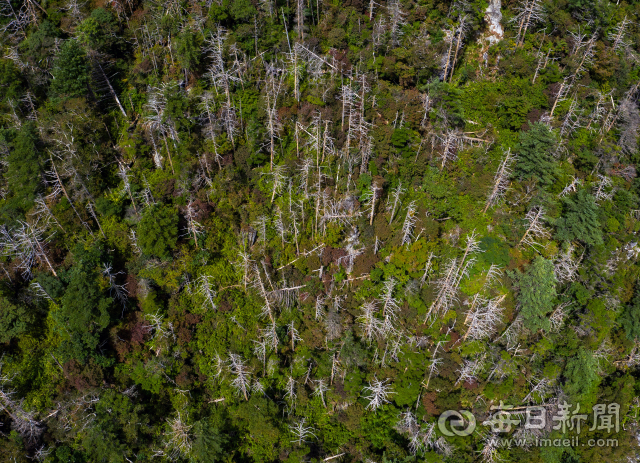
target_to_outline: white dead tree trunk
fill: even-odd
[[[366,408],[375,411],[385,404],[390,402],[389,397],[390,395],[394,394],[390,385],[387,384],[389,380],[380,381],[376,378],[368,384],[370,385],[363,387],[363,393],[369,393],[369,395],[363,397],[369,402]]]
[[[270,169],[273,170],[273,166],[275,155],[275,140],[278,139],[282,128],[277,109],[277,101],[280,91],[282,83],[282,79],[276,80],[274,76],[269,76],[265,89],[265,94],[267,118],[267,126],[266,126],[270,141],[270,145],[269,149],[270,153]]]
[[[516,37],[516,42],[519,46],[523,44],[526,36],[527,30],[535,24],[544,20],[544,9],[541,0],[524,0],[514,9],[519,13],[510,21],[518,24],[518,31]]]
[[[203,274],[198,278],[197,283],[197,293],[201,295],[205,302],[205,310],[207,305],[213,310],[217,310],[217,306],[215,300],[217,294],[214,288],[213,277],[208,275]]]
[[[165,434],[167,438],[166,446],[169,451],[170,458],[174,459],[183,456],[187,456],[191,452],[192,444],[191,426],[187,424],[179,411],[176,418],[167,420],[168,430]]]
[[[295,351],[295,342],[299,342],[303,340],[302,339],[299,334],[298,330],[296,329],[294,325],[294,321],[293,321],[289,324],[288,329],[291,340],[291,343],[292,351]]]
[[[56,278],[57,274],[47,255],[45,248],[52,236],[45,236],[46,228],[42,224],[19,221],[17,229],[9,231],[5,226],[0,231],[0,248],[4,254],[16,258],[19,262],[18,267],[23,270],[23,275],[27,278],[31,278],[31,268],[38,262],[46,264]]]
[[[393,0],[388,4],[389,23],[390,39],[391,45],[395,48],[400,46],[400,41],[403,35],[403,31],[402,28],[407,24],[406,19],[407,13],[403,11],[399,0]]]
[[[436,317],[441,313],[446,313],[457,300],[457,291],[462,280],[469,272],[475,261],[474,255],[480,250],[478,245],[479,243],[475,231],[467,236],[465,249],[462,258],[452,258],[445,267],[441,277],[435,283],[438,290],[436,297],[429,309],[425,318],[425,324],[431,316]]]
[[[541,245],[535,240],[544,239],[548,239],[551,235],[549,230],[544,225],[545,215],[544,217],[545,210],[540,206],[535,206],[529,210],[525,217],[525,221],[527,224],[527,228],[523,236],[516,246],[519,246],[524,243],[534,248]]]
[[[455,67],[458,57],[460,51],[463,46],[463,42],[469,26],[467,20],[466,15],[462,15],[459,17],[459,21],[454,33],[455,49],[454,55],[452,61],[450,65],[451,68],[449,74],[449,82],[451,82],[453,78]]]
[[[204,228],[196,219],[196,215],[195,210],[193,206],[193,201],[190,201],[187,205],[185,211],[185,217],[187,221],[187,234],[194,239],[196,249],[199,249],[198,237],[204,233]]]
[[[389,221],[390,225],[392,222],[398,205],[400,201],[400,197],[407,191],[402,188],[401,182],[399,182],[397,187],[391,192],[392,204],[391,211]]]
[[[292,434],[297,438],[291,441],[292,443],[296,443],[300,446],[307,442],[310,436],[316,437],[313,432],[314,428],[306,425],[306,420],[303,418],[293,425],[289,425],[289,429]],[[302,0],[298,0],[299,4]]]
[[[244,361],[238,354],[229,354],[229,365],[231,373],[234,377],[231,384],[236,390],[240,394],[248,401],[248,392],[250,389],[250,378],[251,374],[247,367],[245,366]]]
[[[403,224],[402,233],[403,233],[402,244],[410,244],[413,238],[413,233],[415,225],[417,219],[416,215],[417,209],[415,201],[412,201],[407,208],[407,213]]]
[[[125,310],[128,302],[128,297],[129,293],[126,287],[127,283],[121,285],[116,283],[116,279],[118,275],[123,274],[123,272],[113,272],[111,264],[103,264],[103,269],[102,274],[108,279],[110,288],[110,294],[122,305],[123,311]]]
[[[491,192],[487,200],[483,213],[486,213],[489,207],[496,205],[504,196],[509,187],[510,182],[510,178],[512,174],[511,166],[516,161],[516,156],[511,153],[511,148],[505,151],[505,156],[498,168],[494,177],[494,184]]]
[[[377,198],[379,193],[382,189],[374,182],[369,190],[365,194],[365,198],[366,208],[370,210],[369,215],[370,220],[369,221],[369,225],[372,225],[373,222]]]

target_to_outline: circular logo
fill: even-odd
[[[472,434],[476,426],[476,420],[473,414],[466,410],[457,411],[453,410],[449,410],[441,414],[438,420],[438,427],[441,433],[447,436],[468,436]]]

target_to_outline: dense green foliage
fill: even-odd
[[[409,0],[360,1],[226,0],[112,0],[99,2],[0,0],[0,462],[89,463],[204,462],[570,463],[639,461],[640,423],[640,180],[638,174],[640,119],[640,5],[604,0],[519,0],[499,3],[501,18],[487,10],[488,2]],[[547,427],[529,433],[522,425],[494,434],[487,425],[509,406],[520,420],[534,404],[547,409]],[[437,422],[447,410],[470,411],[478,424],[470,436],[449,435]],[[530,439],[572,439],[578,429],[552,425],[565,406],[581,426],[580,443],[540,446]],[[619,428],[604,429],[595,404],[619,405]],[[529,439],[495,444],[494,438]],[[591,439],[617,445],[585,445]]]
[[[534,332],[540,329],[548,330],[549,326],[549,319],[546,317],[553,307],[553,303],[556,297],[556,278],[553,263],[541,256],[537,256],[527,269],[526,273],[520,277],[518,284],[519,288],[518,300],[521,305],[521,312],[525,326]]]

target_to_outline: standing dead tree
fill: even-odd
[[[122,305],[123,311],[125,310],[128,302],[128,297],[129,293],[126,287],[127,283],[121,284],[123,285],[117,284],[116,277],[124,272],[113,272],[112,265],[110,264],[103,264],[103,269],[102,274],[109,280],[110,293],[115,299],[117,301]]]
[[[185,209],[185,217],[187,222],[186,229],[187,235],[194,239],[196,249],[199,249],[198,240],[198,236],[201,236],[204,232],[204,228],[196,219],[196,213],[193,204],[192,199],[187,205]]]
[[[374,217],[375,209],[376,205],[376,201],[382,188],[378,187],[377,183],[374,181],[371,187],[365,194],[364,197],[367,209],[369,209],[369,225],[372,225]]]
[[[511,153],[511,149],[510,148],[505,151],[505,157],[501,162],[495,174],[493,187],[487,199],[483,213],[486,213],[489,207],[495,206],[504,196],[509,187],[512,173],[511,168],[517,157]]]
[[[390,385],[387,384],[389,380],[380,381],[376,378],[368,384],[370,385],[363,387],[363,392],[367,392],[370,394],[364,397],[369,402],[366,408],[375,411],[386,403],[389,403],[389,396],[394,394]]]
[[[168,455],[171,459],[176,459],[182,456],[187,456],[191,452],[192,444],[192,439],[191,430],[192,426],[187,424],[185,419],[181,415],[179,411],[174,419],[167,419],[168,430],[165,434],[167,441],[165,445],[169,452]]]
[[[443,169],[448,162],[452,162],[456,160],[458,151],[463,147],[463,139],[462,135],[458,129],[449,129],[441,136],[436,134],[436,138],[440,141],[442,152],[440,156],[442,160],[440,169]]]
[[[613,188],[613,184],[610,178],[605,175],[597,174],[598,181],[594,187],[593,190],[596,202],[604,200],[611,200],[615,192]]]
[[[451,29],[445,31],[446,38],[445,40],[449,45],[447,52],[442,58],[443,74],[442,79],[452,81],[455,68],[460,52],[463,46],[465,37],[469,29],[469,23],[466,14],[461,14],[458,19],[457,24],[454,24]]]
[[[179,140],[177,131],[171,121],[166,118],[165,111],[167,105],[166,92],[170,90],[170,85],[165,84],[158,88],[150,88],[148,94],[148,101],[145,107],[147,112],[144,125],[150,135],[155,148],[155,142],[153,139],[155,133],[159,133],[163,140],[173,175],[175,172],[169,147],[168,139],[175,141]]]
[[[32,275],[31,271],[38,261],[39,262],[48,266],[55,277],[57,274],[47,255],[45,248],[51,238],[51,235],[46,235],[46,224],[41,224],[37,222],[33,223],[18,221],[18,228],[10,230],[5,226],[0,229],[0,249],[3,254],[18,259],[18,268],[22,269],[24,277],[30,279]]]
[[[545,216],[545,210],[540,206],[533,206],[527,213],[524,220],[526,221],[527,227],[523,236],[517,245],[526,244],[536,249],[536,247],[541,245],[535,240],[544,239],[548,239],[551,235],[549,230],[544,226]]]
[[[449,260],[445,267],[441,277],[435,283],[437,290],[436,298],[431,305],[425,319],[425,324],[430,317],[437,317],[439,314],[444,313],[457,301],[457,292],[462,279],[467,276],[471,268],[475,262],[473,255],[480,251],[479,244],[476,233],[472,232],[467,237],[464,253],[461,258],[455,257]]]
[[[251,374],[243,360],[238,354],[228,354],[229,360],[229,366],[231,373],[234,377],[231,383],[232,387],[248,401],[248,393],[250,389],[250,378]]]
[[[289,429],[292,434],[297,438],[291,441],[292,443],[296,443],[300,446],[305,443],[310,436],[316,437],[313,432],[314,428],[306,425],[306,420],[303,418],[293,425],[289,425]],[[300,2],[303,0],[297,0]]]
[[[279,138],[282,127],[277,109],[277,101],[282,85],[282,78],[276,79],[273,75],[269,75],[266,82],[265,89],[265,98],[267,118],[267,122],[266,126],[269,137],[270,169],[273,170],[273,166],[275,155],[275,140]]]
[[[390,196],[390,200],[392,199],[391,211],[390,214],[389,223],[391,224],[395,215],[396,210],[398,205],[400,201],[400,197],[407,191],[402,188],[401,182],[399,182],[397,187],[392,191]]]
[[[473,340],[485,339],[491,337],[496,332],[496,327],[501,321],[502,313],[504,309],[500,305],[507,295],[500,296],[492,299],[486,300],[481,296],[476,295],[464,323],[469,326],[463,340],[466,340],[468,337]]]
[[[208,305],[213,311],[217,310],[217,306],[215,300],[217,294],[214,288],[213,276],[203,274],[198,278],[196,282],[197,286],[197,293],[201,295],[205,302],[204,307],[206,311]]]
[[[207,53],[210,60],[210,64],[206,74],[213,84],[217,93],[220,86],[226,97],[227,105],[231,107],[231,99],[230,94],[232,85],[236,83],[242,83],[239,67],[235,63],[232,67],[227,66],[224,57],[224,45],[227,35],[226,30],[219,27],[206,39],[203,51]]]
[[[362,313],[357,320],[360,324],[365,338],[369,341],[382,331],[382,323],[376,316],[378,310],[376,301],[364,303],[361,308]]]
[[[554,271],[558,282],[563,283],[574,280],[580,267],[584,252],[579,256],[574,256],[575,248],[573,244],[569,244],[563,251],[559,253],[554,262]]]
[[[518,24],[518,29],[515,41],[518,46],[523,45],[526,35],[528,29],[537,23],[543,21],[545,16],[543,6],[541,0],[522,0],[515,9],[517,11],[517,15],[512,18],[511,22]]]
[[[403,236],[402,240],[402,244],[410,244],[413,238],[413,233],[417,219],[416,215],[417,209],[415,201],[412,201],[407,208],[407,213],[403,224],[402,231]]]
[[[403,35],[403,31],[402,28],[407,24],[406,19],[407,13],[402,10],[400,0],[393,0],[389,2],[388,9],[389,21],[390,43],[393,48],[400,46],[400,41]]]

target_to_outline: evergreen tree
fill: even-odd
[[[78,97],[86,94],[89,82],[89,67],[86,55],[76,40],[68,40],[63,45],[56,59],[52,72],[53,79],[50,88],[51,95],[55,97]]]
[[[33,321],[34,317],[26,307],[20,304],[15,304],[10,298],[0,295],[0,343],[8,343],[12,339],[21,335],[26,332],[29,326]]]
[[[143,252],[148,255],[162,258],[166,258],[170,256],[170,252],[175,249],[178,235],[178,215],[172,208],[165,206],[154,206],[146,211],[138,225],[138,230],[139,244]]]
[[[25,211],[29,209],[32,204],[38,191],[41,187],[40,174],[42,168],[41,155],[37,148],[38,135],[35,127],[33,123],[29,122],[22,125],[17,135],[13,145],[13,149],[9,152],[8,159],[8,165],[6,177],[9,188],[13,193],[14,197],[14,204],[19,208]]]
[[[586,405],[594,402],[594,395],[600,382],[600,377],[597,372],[597,361],[591,353],[583,348],[580,348],[577,355],[568,360],[563,375],[565,379],[565,383],[564,390],[574,402]]]
[[[636,294],[630,303],[625,306],[621,319],[621,323],[626,333],[627,339],[634,340],[640,339],[640,289],[636,289]]]
[[[101,250],[97,246],[86,251],[80,243],[74,253],[75,263],[67,275],[68,285],[61,299],[61,303],[54,313],[54,318],[57,323],[57,327],[64,340],[60,347],[62,358],[82,361],[97,347],[101,333],[108,325],[110,318],[108,310],[112,302],[111,298],[105,295],[98,281]]]
[[[554,146],[555,142],[554,136],[548,127],[544,124],[537,122],[532,125],[530,130],[526,132],[520,132],[519,137],[519,143],[516,150],[517,154],[517,162],[515,168],[515,173],[517,177],[523,180],[535,179],[541,186],[546,186],[554,182],[556,168],[551,151]]]
[[[549,326],[549,321],[545,315],[553,309],[553,301],[556,296],[556,280],[553,263],[539,255],[529,267],[526,273],[520,277],[519,284],[520,292],[518,298],[521,308],[521,313],[524,319],[525,326],[532,331],[536,331],[540,329],[548,330]]]
[[[596,245],[604,243],[598,217],[598,206],[595,201],[594,197],[585,190],[580,190],[574,195],[568,196],[563,199],[563,203],[564,209],[562,217],[556,221],[557,233],[557,239],[568,241],[578,240],[588,245]]]

